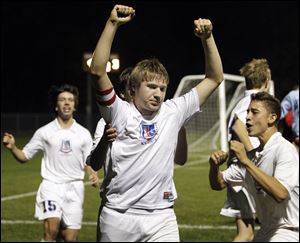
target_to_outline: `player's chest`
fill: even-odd
[[[63,152],[64,153],[68,153],[81,148],[84,140],[82,137],[72,132],[63,130],[55,133],[46,138],[46,143],[48,148],[51,149]]]

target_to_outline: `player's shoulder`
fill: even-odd
[[[188,103],[196,101],[198,101],[198,94],[195,87],[189,91],[179,96],[171,98],[162,103],[167,106],[176,106],[181,103]]]
[[[55,120],[53,120],[48,123],[42,126],[36,130],[36,133],[40,133],[47,132],[51,130],[55,129],[56,125]]]
[[[271,147],[275,154],[286,155],[295,152],[295,148],[294,145],[285,138],[284,138],[280,132],[276,132],[275,134],[271,136],[270,140],[268,142],[267,147]]]

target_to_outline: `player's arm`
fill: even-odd
[[[209,160],[210,168],[209,173],[209,177],[210,185],[213,190],[220,190],[224,189],[227,185],[224,179],[223,178],[222,172],[219,169],[219,168],[228,158],[228,153],[225,152],[220,150],[221,151],[216,151],[212,153]]]
[[[239,161],[245,166],[247,170],[258,184],[270,195],[278,202],[280,202],[289,197],[289,193],[287,189],[274,177],[268,175],[260,169],[248,158],[243,144],[237,141],[234,140],[230,142],[230,148],[236,155]]]
[[[199,102],[200,106],[204,103],[217,87],[220,85],[224,78],[223,75],[223,69],[221,59],[216,45],[212,33],[213,28],[210,20],[204,19],[198,18],[200,19],[194,21],[195,30],[194,31],[196,36],[200,38],[203,46],[205,57],[205,79],[196,86],[199,98]]]
[[[119,26],[130,21],[134,17],[135,11],[133,8],[121,5],[115,5],[112,11],[108,20],[107,21],[103,31],[97,44],[93,55],[91,64],[90,68],[90,72],[94,74],[100,76],[97,83],[97,87],[99,91],[106,91],[112,88],[112,84],[106,72],[106,65],[109,60],[112,45],[114,37]]]
[[[188,154],[188,150],[186,134],[186,130],[184,126],[183,125],[179,131],[178,136],[178,141],[176,149],[174,162],[179,165],[183,165],[186,163]]]
[[[18,162],[23,163],[27,162],[28,160],[25,155],[23,151],[18,148],[15,143],[15,139],[13,135],[9,133],[5,132],[3,138],[3,143],[6,148],[9,149],[12,154]]]
[[[89,177],[89,180],[93,187],[98,187],[99,184],[99,180],[97,172],[93,170],[91,166],[87,165],[86,164],[85,169]]]
[[[97,171],[101,169],[106,160],[106,157],[109,146],[115,139],[117,136],[117,132],[115,128],[111,128],[110,125],[111,124],[106,124],[103,136],[102,135],[101,139],[94,150],[91,154],[90,159],[90,164],[93,169],[93,170]]]
[[[250,140],[248,134],[245,124],[238,118],[236,116],[234,124],[232,128],[235,133],[238,137],[240,141],[244,144],[246,151],[248,151],[248,152],[254,149]]]

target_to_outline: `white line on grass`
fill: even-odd
[[[38,191],[33,191],[35,192],[31,192],[19,194],[10,196],[4,197],[1,198],[1,202],[12,200],[23,198],[31,196],[35,196],[37,192]],[[185,168],[189,166],[192,166],[196,164],[206,163],[208,161],[198,160],[194,160],[196,161],[187,162],[187,164],[183,166],[175,165],[175,169],[181,168]],[[91,185],[91,182],[85,182],[84,185]],[[104,180],[102,179],[101,178],[100,183]]]
[[[179,228],[186,229],[200,229],[198,230],[205,229],[222,229],[226,230],[230,229],[235,230],[236,228],[236,226],[231,226],[221,225],[217,226],[209,225],[190,225],[182,224],[184,225],[179,225]],[[42,222],[43,221],[25,220],[1,220],[1,224],[8,224],[12,225],[19,224],[41,224]],[[82,225],[91,226],[96,226],[97,224],[97,222],[82,222]]]
[[[33,191],[35,192],[31,192],[19,194],[5,197],[1,198],[1,202],[11,200],[18,199],[22,198],[36,195],[37,191]],[[91,185],[92,183],[88,181],[89,182],[85,182],[84,185]],[[100,179],[99,183],[101,183],[103,180],[104,179]]]

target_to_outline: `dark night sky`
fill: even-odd
[[[281,99],[299,80],[299,1],[199,1],[193,2],[188,1],[166,2],[145,2],[141,1],[126,3],[136,9],[136,16],[133,21],[120,27],[115,39],[112,51],[120,54],[121,64],[121,69],[134,64],[141,59],[154,56],[161,60],[168,70],[171,81],[167,94],[168,98],[172,97],[181,78],[189,74],[199,74],[204,72],[204,57],[200,40],[193,33],[193,20],[199,18],[208,18],[212,21],[214,29],[214,35],[223,63],[224,73],[238,74],[238,69],[253,58],[268,58],[272,72],[272,77],[275,82],[275,92],[277,97]],[[114,2],[87,1],[53,2],[43,1],[1,1],[1,112],[48,112],[47,91],[52,84],[58,84],[67,82],[78,86],[81,100],[79,110],[84,111],[86,95],[86,75],[81,68],[81,61],[83,52],[92,52],[113,6]]]

